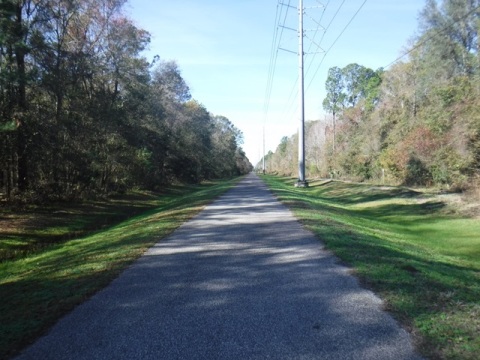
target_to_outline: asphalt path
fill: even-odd
[[[251,174],[168,237],[157,244],[108,286],[59,321],[50,332],[20,354],[19,359],[230,359],[420,359],[413,349],[409,335],[382,308],[382,301],[371,292],[360,287],[357,280],[328,252],[324,250],[321,242],[299,224],[288,209],[278,202],[257,176]]]

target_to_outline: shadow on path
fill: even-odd
[[[381,301],[370,292],[359,287],[356,279],[347,273],[347,269],[337,264],[334,257],[322,249],[321,243],[309,232],[303,229],[287,209],[276,200],[257,177],[251,174],[235,188],[220,198],[170,236],[153,247],[138,261],[110,285],[63,319],[44,337],[23,353],[18,359],[333,359],[420,359],[413,351],[408,334],[387,314],[381,311]]]

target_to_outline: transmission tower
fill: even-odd
[[[296,185],[298,187],[308,187],[308,183],[305,177],[305,119],[304,78],[304,40],[303,17],[304,13],[303,0],[299,0],[299,4],[298,8],[299,18],[298,30],[299,42],[298,54],[299,62],[299,122],[300,120],[298,135],[298,172],[299,176]]]
[[[277,46],[279,50],[283,50],[292,53],[297,54],[298,58],[299,74],[298,76],[299,84],[298,92],[299,96],[299,116],[298,139],[298,179],[295,186],[300,187],[308,187],[308,183],[305,176],[305,89],[304,82],[305,78],[304,63],[304,58],[305,54],[304,47],[304,39],[306,36],[306,32],[304,29],[304,16],[306,13],[303,0],[299,0],[297,9],[298,11],[298,28],[295,29],[285,26],[285,19],[283,25],[279,25],[279,27],[289,30],[296,31],[298,36],[298,51],[294,51]],[[316,25],[315,35],[319,29],[325,30],[321,25],[319,21],[310,16],[309,17]],[[325,7],[320,0],[316,0],[317,5],[309,9],[320,8],[325,8]],[[290,5],[290,1],[286,4],[280,0],[279,4],[288,8],[296,8]],[[316,43],[314,39],[311,39],[311,45],[315,45],[322,52],[320,45]]]

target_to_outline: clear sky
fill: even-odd
[[[277,14],[281,15],[279,23],[291,28],[297,29],[298,11],[292,8],[286,13],[287,6],[278,7],[278,0],[129,0],[125,10],[138,26],[150,32],[152,36],[150,48],[144,55],[150,60],[157,54],[163,60],[175,60],[191,90],[193,98],[204,105],[210,113],[228,117],[244,134],[244,150],[254,166],[263,155],[262,144],[263,126],[266,134],[266,151],[275,149],[282,137],[294,134],[298,128],[298,58],[295,54],[282,50],[276,51],[278,47],[294,52],[298,50],[298,37],[295,31],[275,27]],[[305,13],[305,86],[306,90],[305,103],[306,120],[326,119],[321,105],[325,95],[325,82],[329,68],[334,66],[343,67],[351,63],[356,63],[374,69],[387,66],[399,57],[417,32],[418,26],[418,16],[425,4],[425,0],[304,0]],[[269,77],[270,62],[272,55],[272,45],[276,28],[278,43],[274,48],[276,55],[276,64],[273,76]],[[272,84],[267,113],[265,107],[267,82],[270,77]],[[290,4],[296,8],[299,0],[290,0]],[[316,22],[326,29],[321,31]],[[281,0],[288,5],[289,0]],[[312,37],[317,45],[312,45]]]

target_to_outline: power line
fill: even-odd
[[[445,32],[451,28],[451,27],[459,22],[464,20],[480,9],[480,5],[471,10],[461,17],[454,21],[453,21],[442,28],[435,32],[430,36],[421,41],[414,46],[403,54],[382,68],[387,68],[391,66],[399,61],[437,36]],[[324,60],[328,53],[331,49],[336,43],[343,34],[347,28],[357,15],[363,7],[367,0],[365,0],[349,22],[337,38],[326,52],[323,57],[320,64],[315,73],[306,90],[308,90]]]
[[[326,28],[324,28],[321,24],[327,7],[329,3],[329,1],[327,0],[325,4],[319,2],[323,8],[323,12],[318,21],[313,18],[314,17],[309,16],[312,21],[317,24],[317,29],[316,27],[315,32],[311,40],[307,53],[311,53],[310,52],[314,43],[317,47],[321,48],[320,43],[321,45],[321,39],[318,44],[314,41],[320,28],[324,29],[323,30],[323,34],[325,34]],[[322,38],[323,40],[323,35]]]
[[[265,173],[265,155],[265,127],[268,113],[270,105],[271,96],[273,87],[273,82],[275,75],[276,70],[276,66],[278,55],[279,45],[282,39],[284,29],[289,9],[290,9],[290,0],[285,4],[281,2],[283,0],[279,0],[277,5],[274,23],[274,27],[271,48],[269,67],[267,78],[266,90],[265,91],[264,110],[263,133],[263,170]],[[283,8],[286,8],[284,17],[283,18],[283,24],[281,27],[280,23],[283,13]],[[280,34],[279,31],[280,27],[281,29]]]
[[[285,112],[292,107],[295,102],[296,98],[298,95],[298,89],[297,85],[298,83],[299,77],[297,76],[292,88],[287,99],[284,111]],[[317,27],[314,34],[313,39],[307,51],[309,53],[313,45],[313,41],[314,41],[319,29],[322,28],[321,23],[327,7],[329,3],[328,0],[324,6],[323,4],[323,11],[321,16],[318,22],[314,21],[317,25]],[[322,37],[320,41],[315,45],[320,46],[326,31],[330,25],[332,21],[331,21],[328,27],[324,28]],[[315,53],[312,59],[310,62],[306,72],[306,76],[307,76],[312,63],[315,57],[319,53]],[[296,112],[297,108],[294,108],[293,112]],[[292,99],[292,96],[295,91],[295,95]],[[340,7],[342,6],[345,1],[344,0]],[[338,10],[334,17],[335,19]]]
[[[288,1],[288,5],[283,3],[279,0],[277,4],[277,8],[274,26],[274,33],[272,41],[270,62],[265,95],[264,110],[264,124],[267,118],[273,86],[273,80],[275,75],[276,69],[276,64],[278,56],[279,45],[283,36],[283,30],[285,27],[288,12],[291,6],[290,4],[291,0]],[[281,26],[280,23],[283,14],[282,13],[282,8],[286,8],[284,17],[283,18],[283,23]],[[281,28],[280,35],[278,29]]]
[[[480,4],[456,20],[451,22],[419,42],[409,50],[382,68],[387,68],[401,60],[417,49],[426,44],[427,42],[451,29],[457,23],[464,20],[480,9]],[[326,58],[355,19],[364,7],[368,0],[364,0],[339,34],[325,52],[310,81],[307,88],[307,92],[310,88]],[[293,108],[293,105],[298,95],[298,91],[295,93],[296,86],[299,78],[297,77],[288,97],[284,111],[284,113],[288,112],[290,116],[290,108]],[[323,39],[340,12],[346,0],[343,0],[341,4],[338,7],[334,15],[325,29],[319,43],[322,44]],[[314,63],[317,53],[313,57],[310,61],[307,70],[308,75],[311,67]],[[297,111],[295,107],[294,112]],[[310,45],[311,48],[314,45]]]
[[[294,85],[291,91],[289,98],[288,98],[286,107],[284,112],[287,112],[287,109],[294,109],[288,113],[289,117],[297,111],[298,105],[293,108],[293,104],[294,104],[298,95],[298,88],[293,99],[291,96],[296,88],[297,83],[299,78],[297,77]],[[347,0],[343,0],[338,7],[336,11],[325,29],[321,38],[319,44],[321,44],[328,30],[334,21],[337,17],[346,1]],[[317,54],[317,52],[310,61],[306,72],[306,76],[308,76],[311,67]],[[310,84],[307,88],[307,92],[310,86]],[[325,12],[326,5],[324,10]],[[323,12],[322,18],[324,14]],[[326,54],[325,52],[324,58]],[[323,58],[322,61],[323,63]]]
[[[320,44],[321,44],[328,30],[335,19],[339,13],[344,4],[346,0],[343,0],[341,4],[339,6],[337,10],[334,15],[325,29],[321,39],[320,40]],[[317,54],[314,54],[314,55],[311,60],[307,69],[307,76],[313,63]]]
[[[264,114],[265,118],[268,111],[270,95],[271,95],[271,90],[273,78],[276,59],[276,50],[275,52],[276,45],[276,41],[278,34],[278,29],[279,11],[280,5],[278,2],[277,5],[275,19],[272,41],[270,58],[266,89],[265,94],[264,110]]]
[[[333,47],[344,33],[353,21],[364,6],[366,4],[367,0],[363,0],[365,1],[363,2],[355,13],[350,20],[343,29],[332,44],[325,53],[310,82],[308,86],[307,87],[307,92],[310,87],[318,72],[322,65],[325,58]]]
[[[282,29],[278,38],[274,37],[272,44],[271,64],[267,84],[265,111],[265,120],[267,116],[273,85],[273,79],[275,75],[276,65],[276,61],[278,56],[278,52],[283,35],[283,29],[285,28],[288,10],[291,6],[289,0],[288,4],[282,3],[281,0],[278,2],[277,9],[280,7],[280,13],[275,21],[276,25],[276,34],[278,34],[278,26]],[[368,0],[364,0],[334,41],[324,53],[322,58],[306,89],[308,91],[316,77],[326,57],[354,20],[365,5]],[[297,86],[299,78],[297,76],[287,99],[283,113],[288,113],[288,117],[291,117],[292,112],[288,109],[293,109],[293,114],[299,107],[294,105],[299,93]],[[327,26],[323,29],[320,41],[315,44],[320,47],[326,35],[328,32],[340,13],[346,1],[347,0],[343,0],[339,5]],[[307,77],[310,72],[312,66],[318,53],[315,53],[309,63],[306,73]],[[321,21],[315,21],[317,28],[313,37],[314,41],[321,27]],[[325,14],[325,10],[329,3],[328,1],[324,8],[321,18],[323,18]],[[282,6],[286,7],[285,14],[281,9]],[[311,49],[313,45],[311,42],[309,49]],[[282,25],[280,25],[280,21],[282,21]]]

